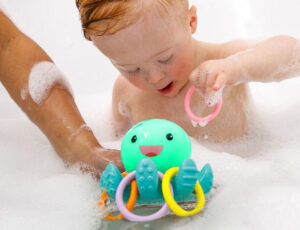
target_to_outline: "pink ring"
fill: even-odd
[[[222,101],[223,103],[222,96],[219,102],[217,104],[213,112],[207,116],[202,118],[203,117],[198,117],[191,111],[190,104],[191,97],[195,89],[195,87],[194,86],[190,87],[190,88],[186,94],[184,103],[185,109],[185,110],[187,114],[190,118],[192,120],[198,123],[204,123],[212,121],[219,113],[222,107]]]
[[[128,210],[127,209],[124,203],[123,198],[123,193],[127,184],[132,180],[134,179],[136,175],[136,171],[133,171],[125,177],[122,180],[119,185],[117,189],[116,196],[116,203],[119,210],[122,213],[123,217],[127,219],[127,220],[140,222],[149,221],[155,220],[160,218],[167,214],[169,208],[166,202],[164,204],[161,209],[156,212],[156,213],[146,216],[139,216],[134,214]],[[158,171],[158,175],[160,179],[161,181],[163,177],[162,173]],[[170,187],[172,195],[173,195],[173,189],[171,184],[170,183]]]

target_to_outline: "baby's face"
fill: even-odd
[[[191,31],[188,27],[188,24],[184,29],[184,25],[174,18],[170,16],[159,16],[153,17],[149,16],[123,29],[112,35],[99,36],[92,37],[93,42],[96,47],[111,60],[112,64],[119,70],[122,75],[134,85],[141,89],[154,91],[163,95],[171,97],[176,96],[188,81],[190,72],[195,68],[195,56],[194,41],[191,35]]]

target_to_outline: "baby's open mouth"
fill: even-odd
[[[163,148],[163,145],[159,145],[161,146],[139,146],[140,150],[143,155],[148,157],[152,157],[156,156],[160,154]]]
[[[161,89],[158,90],[159,92],[163,94],[167,94],[171,92],[173,90],[173,86],[174,86],[173,82],[170,83],[165,87]]]

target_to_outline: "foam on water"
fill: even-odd
[[[224,86],[223,87],[216,91],[211,91],[206,95],[204,99],[205,99],[205,103],[207,106],[212,107],[216,105],[220,100],[222,96],[223,92]]]
[[[2,2],[0,2],[0,11],[4,13],[4,14],[8,16],[7,11],[6,11],[4,6]]]

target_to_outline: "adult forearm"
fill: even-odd
[[[48,55],[33,41],[21,32],[6,18],[1,20],[2,26],[5,22],[5,30],[3,26],[0,30],[0,80],[12,98],[27,115],[42,131],[47,137],[59,155],[68,162],[75,162],[81,160],[86,157],[84,153],[91,153],[90,149],[100,147],[92,132],[85,125],[85,123],[78,110],[71,94],[59,84],[54,84],[51,89],[46,98],[42,103],[38,104],[31,97],[28,87],[30,74],[34,65],[43,61],[52,62]],[[46,77],[41,75],[41,78]]]
[[[84,163],[83,169],[91,172],[98,177],[104,169],[108,163],[114,162],[122,171],[123,167],[120,157],[120,150],[115,150],[102,148],[91,131],[85,123],[79,111],[69,90],[63,75],[59,70],[52,62],[48,55],[33,41],[17,29],[18,28],[0,11],[0,80],[12,98],[26,114],[40,129],[45,134],[57,153],[67,162],[72,163]]]

